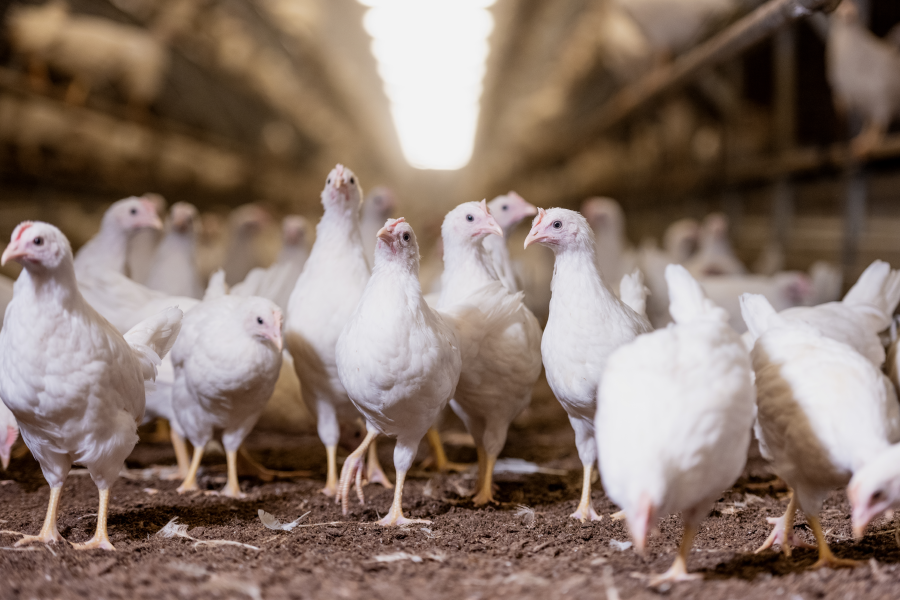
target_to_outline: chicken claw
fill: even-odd
[[[358,448],[351,453],[344,462],[341,472],[337,498],[342,503],[342,514],[347,515],[349,507],[349,492],[352,484],[357,481],[357,489],[361,502],[364,503],[364,497],[362,493],[361,485],[358,484],[357,473],[359,471],[360,478],[363,465],[363,458],[369,446],[378,434],[370,430]]]

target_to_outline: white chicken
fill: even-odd
[[[567,413],[576,436],[576,443],[584,473],[582,497],[572,517],[582,520],[600,520],[591,502],[591,477],[597,449],[594,434],[597,394],[608,359],[617,348],[652,329],[646,318],[636,313],[616,297],[600,276],[596,264],[593,232],[584,218],[576,212],[560,208],[540,209],[525,243],[526,248],[534,242],[552,248],[555,255],[549,318],[542,339],[542,357],[549,385]]]
[[[659,518],[679,511],[684,521],[684,533],[678,554],[670,570],[653,580],[652,585],[698,577],[687,574],[687,560],[697,528],[723,490],[729,488],[740,475],[745,464],[755,412],[755,397],[750,359],[740,337],[728,325],[728,314],[705,297],[701,288],[681,265],[669,265],[665,270],[675,325],[636,338],[616,351],[609,360],[599,392],[596,426],[599,462],[604,488],[610,499],[623,508],[634,543],[640,552],[645,546],[647,537]]]
[[[362,205],[359,226],[365,256],[371,267],[377,240],[377,233],[387,219],[391,217],[397,209],[397,199],[394,193],[389,188],[382,186],[376,186],[366,196]]]
[[[129,239],[134,232],[142,228],[162,229],[162,225],[153,202],[141,197],[129,197],[112,204],[104,214],[99,232],[79,249],[75,256],[74,267],[80,279],[92,270],[109,270],[125,274],[127,250]]]
[[[292,356],[303,391],[303,399],[316,417],[318,434],[327,450],[327,478],[323,493],[334,496],[337,491],[337,447],[340,435],[340,423],[352,424],[360,417],[346,392],[337,371],[335,348],[342,331],[356,309],[370,276],[358,228],[358,216],[362,193],[358,180],[350,169],[338,164],[329,174],[320,198],[325,211],[316,229],[316,239],[309,257],[289,299],[285,335],[287,346]],[[377,455],[373,449],[369,457],[369,478],[390,485],[377,462]]]
[[[812,568],[852,566],[857,562],[835,557],[828,546],[818,518],[824,500],[834,488],[846,485],[854,474],[885,452],[900,439],[900,411],[893,385],[872,362],[848,345],[827,337],[808,324],[788,320],[777,314],[762,296],[747,294],[741,298],[744,318],[757,339],[751,354],[756,378],[758,413],[756,432],[762,455],[772,462],[774,470],[794,491],[785,516],[773,521],[776,527],[759,551],[779,542],[785,554],[790,557],[794,514],[797,508],[803,511],[817,540],[819,559]]]
[[[516,271],[512,262],[507,244],[508,239],[520,222],[524,219],[534,217],[537,213],[537,208],[512,190],[505,195],[498,196],[487,204],[488,209],[504,233],[502,238],[491,236],[485,237],[483,244],[490,257],[493,268],[505,288],[512,293],[521,291],[522,287],[517,279]]]
[[[595,248],[598,267],[601,276],[611,289],[618,295],[620,282],[623,276],[633,272],[637,265],[637,253],[630,246],[626,237],[624,212],[618,202],[610,198],[594,197],[586,200],[582,203],[581,212],[593,230],[595,237]]]
[[[336,351],[338,372],[349,396],[366,420],[367,434],[360,446],[348,457],[342,468],[339,495],[346,515],[350,488],[355,477],[359,496],[363,500],[360,484],[363,457],[378,433],[396,438],[394,454],[396,485],[393,503],[389,512],[379,523],[388,526],[427,521],[405,518],[402,508],[402,496],[405,478],[424,435],[451,398],[460,376],[461,356],[455,328],[429,307],[423,298],[418,277],[419,250],[413,230],[403,218],[389,220],[378,234],[373,273],[359,303],[339,338]]]
[[[8,469],[11,455],[11,449],[18,437],[18,425],[13,414],[1,400],[0,402],[0,466],[4,470]]]
[[[697,278],[709,299],[729,314],[729,325],[740,334],[746,331],[746,326],[741,316],[740,297],[742,293],[755,293],[763,295],[779,312],[794,307],[804,307],[813,304],[815,292],[812,282],[808,275],[800,271],[786,271],[770,276],[751,274],[735,275],[702,276]]]
[[[282,224],[282,247],[274,263],[266,269],[257,267],[250,271],[245,279],[230,290],[231,295],[247,296],[252,295],[267,298],[276,303],[282,310],[286,310],[290,295],[309,256],[309,225],[307,220],[299,215],[289,215],[284,218]]]
[[[695,219],[686,218],[671,223],[664,233],[662,250],[652,242],[642,243],[638,259],[639,267],[645,276],[649,294],[647,301],[647,316],[655,328],[662,328],[670,322],[668,292],[665,277],[665,270],[668,264],[683,264],[696,250],[699,233],[699,225]]]
[[[189,203],[179,202],[172,205],[166,224],[166,233],[156,249],[153,262],[144,285],[151,289],[160,291],[170,295],[197,298],[203,296],[195,260],[195,248],[196,242],[195,225],[198,214],[197,209]]]
[[[229,236],[222,267],[225,272],[226,283],[231,286],[243,281],[252,268],[265,266],[262,250],[259,245],[261,234],[272,218],[261,206],[253,204],[245,204],[234,209],[229,217]]]
[[[205,447],[217,429],[222,431],[222,440],[226,453],[228,473],[226,486],[221,493],[230,497],[243,498],[237,476],[237,455],[239,447],[258,419],[274,390],[282,362],[282,312],[272,301],[257,297],[239,297],[226,295],[221,271],[211,283],[203,301],[185,316],[181,335],[171,351],[175,377],[172,392],[172,406],[175,419],[195,449],[187,476],[177,491],[184,492],[198,489],[196,478]]]
[[[541,372],[541,330],[536,318],[524,305],[521,293],[512,294],[498,279],[492,261],[483,244],[486,237],[495,234],[502,239],[503,232],[488,210],[486,201],[462,203],[447,214],[442,227],[442,238],[444,242],[444,269],[438,309],[449,313],[457,305],[470,305],[479,309],[486,318],[473,334],[478,337],[477,350],[462,353],[462,369],[451,406],[464,423],[474,439],[478,458],[478,476],[473,501],[476,506],[495,502],[492,489],[494,464],[505,443],[510,423],[530,404],[532,389]],[[464,348],[469,345],[469,340],[459,339]],[[461,338],[467,335],[468,329],[459,332]]]
[[[126,260],[126,274],[136,282],[145,282],[152,266],[157,247],[163,236],[163,232],[155,228],[143,228],[134,232],[129,239]],[[156,208],[157,215],[161,217],[166,214],[167,203],[164,197],[155,193],[145,193],[142,197],[153,203]]]
[[[863,131],[853,139],[851,148],[857,156],[865,156],[879,144],[893,119],[900,116],[900,50],[872,34],[860,21],[857,7],[851,0],[844,0],[831,16],[826,46],[827,76],[832,89],[835,103],[840,113],[854,112],[863,119]]]
[[[86,466],[100,493],[96,535],[90,540],[74,547],[114,549],[107,534],[107,516],[110,488],[138,440],[136,429],[144,411],[145,382],[156,378],[156,367],[174,343],[180,329],[183,312],[172,307],[137,325],[123,336],[84,301],[76,284],[71,248],[65,236],[50,224],[24,221],[16,228],[0,262],[15,260],[23,265],[0,337],[0,396],[16,418],[23,439],[39,463],[51,490],[47,515],[39,536],[25,536],[17,544],[62,541],[55,525],[62,487],[73,462]]]
[[[683,263],[693,277],[698,278],[711,276],[734,275],[746,274],[746,269],[734,253],[729,238],[729,225],[727,217],[720,213],[712,213],[705,218],[701,226],[699,237],[699,247],[697,252]]]

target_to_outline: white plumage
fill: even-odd
[[[741,317],[740,304],[740,295],[746,293],[763,294],[778,312],[795,307],[805,307],[814,303],[815,290],[809,276],[800,271],[786,271],[770,276],[752,274],[734,275],[701,276],[696,278],[709,298],[728,313],[730,326],[739,333],[746,332],[746,325]]]
[[[382,186],[376,186],[366,196],[361,208],[359,227],[365,255],[369,265],[372,265],[377,239],[377,233],[388,218],[392,216],[397,208],[397,199],[395,195],[389,188]]]
[[[451,405],[474,438],[479,462],[479,475],[473,500],[476,505],[494,502],[492,484],[494,464],[506,441],[509,424],[530,404],[532,389],[541,371],[541,330],[537,320],[524,304],[521,292],[513,294],[499,281],[491,256],[486,252],[484,243],[493,233],[502,240],[503,232],[483,201],[461,204],[446,215],[442,229],[444,244],[444,271],[438,309],[452,313],[459,304],[473,306],[483,313],[483,320],[477,329],[469,328],[458,333],[463,338],[470,330],[478,340],[473,349],[462,354],[462,369]],[[470,340],[460,339],[462,347],[469,347]]]
[[[110,487],[138,439],[136,428],[144,413],[145,382],[154,379],[157,366],[173,344],[181,325],[182,312],[173,307],[141,322],[123,336],[91,307],[78,292],[69,242],[58,229],[45,223],[23,222],[14,232],[1,261],[16,260],[24,264],[0,336],[0,396],[16,417],[23,439],[39,463],[51,489],[50,507],[40,535],[25,537],[20,543],[33,541],[48,542],[62,540],[56,529],[56,514],[61,488],[73,462],[86,466],[101,493],[97,532],[93,539],[78,547],[113,549],[106,532],[106,516]]]
[[[502,283],[507,290],[513,293],[521,291],[522,287],[509,252],[507,243],[512,233],[522,220],[533,217],[537,214],[537,208],[512,191],[507,194],[496,197],[486,205],[503,232],[503,238],[488,235],[482,243],[490,258],[493,268]]]
[[[804,512],[818,542],[819,560],[814,566],[844,566],[856,563],[834,557],[827,544],[817,516],[826,497],[833,489],[848,484],[852,475],[900,439],[900,410],[892,384],[871,361],[848,345],[824,335],[808,324],[779,316],[763,297],[749,294],[742,297],[743,314],[749,328],[759,336],[752,351],[758,398],[758,420],[756,431],[763,455],[772,461],[773,469],[795,491],[785,516],[776,521],[775,529],[763,548],[779,541],[789,556],[794,511],[799,508]]]
[[[596,257],[600,275],[610,288],[618,295],[620,282],[625,275],[633,272],[638,262],[637,254],[629,244],[626,236],[624,212],[618,202],[610,198],[597,197],[584,200],[580,211],[594,232]]]
[[[129,197],[112,204],[105,212],[99,232],[79,249],[75,256],[74,266],[80,280],[90,271],[100,269],[125,274],[127,250],[129,239],[134,232],[142,228],[162,229],[162,225],[153,202],[141,197]]]
[[[693,219],[681,219],[669,225],[664,234],[662,250],[652,242],[642,244],[638,258],[639,266],[644,275],[649,294],[647,301],[647,316],[655,328],[663,327],[672,321],[669,312],[669,299],[665,275],[665,270],[668,264],[682,264],[693,254],[697,247],[699,232],[699,224]]]
[[[235,285],[244,280],[247,275],[253,268],[268,265],[263,256],[263,250],[260,246],[260,235],[265,227],[270,221],[270,216],[264,209],[255,204],[245,204],[234,209],[229,216],[229,235],[221,267],[225,270],[225,282],[230,286]]]
[[[179,488],[179,492],[197,490],[196,476],[206,443],[212,439],[214,431],[221,430],[228,466],[228,482],[221,494],[233,497],[242,497],[237,478],[237,451],[244,438],[251,431],[275,387],[282,361],[282,312],[273,302],[260,297],[239,297],[226,295],[221,271],[214,279],[203,301],[185,316],[182,332],[171,353],[175,377],[172,391],[172,404],[175,420],[194,447],[194,454],[187,477]]]
[[[350,486],[355,476],[361,501],[363,496],[359,484],[363,457],[369,445],[379,433],[396,439],[394,454],[396,485],[394,500],[390,511],[379,523],[387,526],[422,521],[404,518],[402,507],[402,492],[406,474],[411,466],[420,441],[450,399],[459,380],[461,363],[459,344],[454,328],[428,306],[422,295],[418,277],[419,252],[413,229],[401,218],[388,221],[378,235],[373,274],[356,309],[343,331],[337,345],[337,368],[346,391],[366,420],[367,436],[361,445],[346,459],[341,474],[340,495],[346,515]]]
[[[693,277],[698,278],[712,276],[735,275],[746,274],[746,269],[734,253],[729,238],[729,225],[727,217],[720,213],[714,213],[707,216],[702,223],[699,235],[699,247],[697,252],[683,263]]]
[[[636,313],[615,296],[598,273],[595,257],[593,233],[585,219],[578,213],[567,209],[554,208],[540,211],[524,244],[538,243],[550,247],[556,255],[549,318],[543,334],[541,350],[548,383],[567,413],[576,435],[576,443],[584,471],[583,493],[578,508],[572,516],[583,520],[600,518],[593,509],[590,495],[592,467],[596,460],[596,444],[594,438],[594,422],[597,394],[608,359],[617,348],[652,329],[646,318]]]
[[[202,297],[202,292],[195,259],[197,209],[191,204],[179,202],[172,205],[166,224],[166,233],[155,251],[152,265],[149,270],[145,285],[151,289],[160,291],[173,296],[183,296],[198,298]]]
[[[599,392],[596,426],[599,463],[605,491],[624,512],[637,549],[644,549],[646,538],[658,519],[679,511],[686,525],[679,553],[671,569],[654,583],[689,578],[685,567],[695,532],[722,491],[731,486],[743,471],[755,412],[751,362],[739,336],[727,325],[728,314],[707,299],[699,285],[681,265],[669,265],[666,272],[674,325],[639,337],[615,351],[610,357]]]

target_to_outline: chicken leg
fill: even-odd
[[[475,506],[482,506],[488,503],[497,504],[493,496],[493,472],[497,457],[489,455],[482,449],[480,449],[479,456],[479,477],[476,492],[472,499]]]
[[[109,488],[99,490],[99,506],[97,516],[97,528],[94,536],[87,542],[80,544],[73,544],[74,548],[80,550],[98,549],[109,550],[115,550],[108,537],[107,528],[107,520],[109,500]]]
[[[696,525],[691,525],[685,524],[682,540],[679,549],[678,553],[671,567],[664,573],[652,578],[649,584],[652,587],[656,587],[664,583],[670,583],[700,579],[702,579],[702,575],[698,574],[689,574],[687,571],[687,561],[697,529]]]
[[[246,497],[240,488],[237,471],[237,450],[226,451],[227,471],[227,483],[220,493],[220,495],[240,499]]]
[[[198,472],[204,449],[202,445],[194,447],[193,457],[190,464],[187,475],[182,484],[175,490],[179,493],[181,493],[200,490],[196,480],[197,472]]]
[[[592,465],[588,464],[584,465],[583,488],[581,499],[579,504],[575,512],[570,517],[579,519],[582,522],[586,522],[587,520],[598,521],[603,518],[596,513],[592,504],[591,497],[591,491]]]
[[[426,436],[431,452],[431,456],[421,463],[423,468],[433,467],[437,472],[462,472],[468,470],[469,466],[463,464],[451,462],[447,458],[439,431],[433,427],[427,431]]]
[[[341,501],[338,494],[337,455],[337,445],[326,446],[327,462],[326,486],[319,491],[327,496],[334,496],[337,502]]]
[[[809,544],[800,538],[794,533],[793,528],[794,517],[798,507],[795,495],[792,493],[786,512],[780,518],[767,518],[768,523],[774,525],[773,530],[761,546],[753,552],[757,554],[777,544],[781,545],[783,551],[786,557],[791,557],[792,547],[805,548],[814,549],[816,546]]]
[[[170,436],[172,445],[176,456],[177,468],[177,472],[173,479],[182,479],[186,478],[189,471],[190,464],[190,460],[186,441],[183,437],[170,428]]]
[[[29,535],[25,535],[14,544],[17,547],[33,543],[51,543],[64,541],[57,529],[57,522],[59,503],[61,495],[62,487],[51,488],[47,511],[43,525],[39,534],[35,536]]]
[[[403,487],[407,471],[398,469],[396,475],[396,484],[393,501],[390,510],[388,514],[378,522],[379,525],[386,526],[398,526],[416,523],[428,524],[432,521],[423,519],[413,519],[407,518],[403,515],[402,506],[402,499]]]
[[[373,440],[368,449],[367,460],[366,477],[367,483],[378,483],[389,490],[394,487],[381,467],[377,452],[377,440]]]
[[[812,566],[812,570],[824,567],[838,568],[845,567],[855,567],[861,565],[858,561],[847,559],[841,559],[835,556],[831,551],[828,545],[819,520],[817,516],[813,516],[807,515],[807,521],[814,533],[818,544],[819,558]]]
[[[364,503],[364,496],[356,474],[362,467],[362,460],[371,444],[378,435],[375,431],[368,431],[365,437],[357,449],[352,452],[346,459],[342,468],[340,480],[338,488],[338,499],[342,505],[342,514],[346,515],[349,507],[349,493],[351,485],[356,481],[357,483],[357,493],[361,503]],[[398,486],[402,485],[398,476]]]

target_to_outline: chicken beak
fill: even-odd
[[[503,238],[503,230],[492,216],[488,215],[488,219],[486,224],[481,228],[480,233],[486,234],[488,235],[495,234]]]
[[[11,242],[4,251],[0,260],[0,266],[4,266],[11,260],[17,260],[27,255],[25,251],[18,243]]]
[[[532,244],[538,242],[542,239],[541,235],[537,232],[535,227],[533,227],[526,238],[524,244],[524,248],[526,249]]]
[[[386,226],[380,229],[377,233],[377,238],[389,245],[391,245],[393,241],[393,235]]]
[[[278,351],[281,352],[283,349],[283,338],[280,331],[278,331],[270,335],[270,340],[274,343]]]

